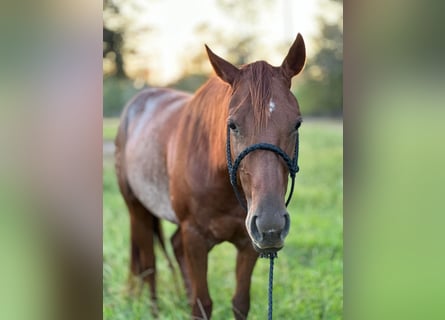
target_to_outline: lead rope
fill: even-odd
[[[273,306],[273,277],[274,263],[274,259],[278,257],[276,252],[271,252],[273,253],[269,253],[263,254],[260,256],[263,258],[269,258],[270,263],[269,272],[268,297],[268,320],[272,320]]]

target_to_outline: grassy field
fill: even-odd
[[[343,167],[342,122],[309,120],[302,125],[300,136],[300,171],[297,175],[295,192],[289,208],[291,219],[291,228],[284,247],[275,262],[274,285],[274,319],[342,319],[343,295],[343,227],[342,223],[343,199]],[[147,289],[139,298],[132,298],[127,293],[129,250],[129,221],[125,206],[118,190],[111,157],[104,157],[103,182],[103,305],[104,319],[151,319]],[[236,249],[230,244],[224,243],[214,248],[210,254],[208,280],[213,303],[213,319],[233,319],[230,302],[235,286],[234,270]],[[166,261],[158,249],[157,253],[158,291],[160,311],[160,319],[190,319],[184,291],[181,286],[179,292],[168,270]],[[267,306],[268,260],[259,259],[253,275],[251,291],[251,308],[248,319],[267,319]],[[105,120],[104,125],[104,138],[113,139],[116,128],[116,120]],[[176,227],[169,223],[164,223],[165,234],[169,237]],[[172,257],[171,247],[167,246]]]
[[[104,119],[103,120],[103,139],[106,140],[113,141],[116,135],[117,130],[119,123],[119,118],[106,118]]]

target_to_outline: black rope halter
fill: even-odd
[[[298,132],[297,132],[294,152],[292,160],[280,147],[267,143],[260,143],[251,145],[242,151],[236,158],[234,163],[232,163],[230,137],[230,129],[228,125],[227,130],[226,153],[230,182],[237,198],[242,207],[247,211],[247,206],[246,201],[240,194],[237,183],[237,170],[242,160],[251,152],[258,150],[262,150],[271,151],[279,155],[287,165],[291,179],[291,187],[286,204],[286,208],[291,200],[293,194],[296,174],[299,170],[298,163],[299,139]],[[269,252],[260,255],[260,257],[270,259],[269,277],[268,300],[268,319],[272,320],[272,305],[273,301],[272,297],[273,283],[273,277],[274,259],[278,257],[276,252]]]
[[[291,179],[291,187],[286,204],[287,208],[293,194],[296,173],[300,170],[297,163],[298,159],[299,139],[298,132],[296,135],[296,139],[294,152],[292,160],[280,147],[267,143],[259,143],[251,145],[242,151],[237,157],[234,162],[232,162],[230,136],[230,128],[227,126],[226,154],[230,181],[235,194],[242,207],[247,211],[247,207],[245,199],[240,194],[237,183],[237,170],[242,160],[250,153],[256,150],[264,150],[271,151],[279,155],[285,162],[288,168]]]

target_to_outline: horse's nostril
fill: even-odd
[[[257,241],[262,241],[263,238],[260,232],[259,231],[257,224],[257,217],[256,215],[252,217],[251,224],[251,229],[252,237]]]
[[[290,227],[290,218],[288,214],[284,214],[285,224],[280,236],[281,240],[284,241],[285,237],[288,235]]]

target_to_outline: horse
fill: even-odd
[[[165,252],[161,220],[165,219],[178,225],[170,241],[181,272],[193,318],[211,319],[212,303],[207,283],[208,253],[214,246],[224,241],[232,243],[237,248],[236,269],[236,286],[232,301],[234,319],[245,319],[249,313],[251,276],[259,254],[281,250],[289,230],[290,220],[285,201],[290,170],[289,159],[297,151],[298,133],[302,118],[297,100],[290,90],[292,78],[303,69],[307,57],[302,35],[298,34],[281,65],[277,68],[262,60],[238,67],[218,56],[205,44],[207,55],[215,73],[194,95],[166,88],[151,88],[141,91],[124,108],[115,142],[115,165],[118,183],[130,215],[130,267],[131,273],[149,285],[152,305],[156,306],[156,276],[154,241],[158,240]],[[240,159],[240,154],[252,145],[257,146],[244,153]],[[237,159],[234,166],[232,157]]]

